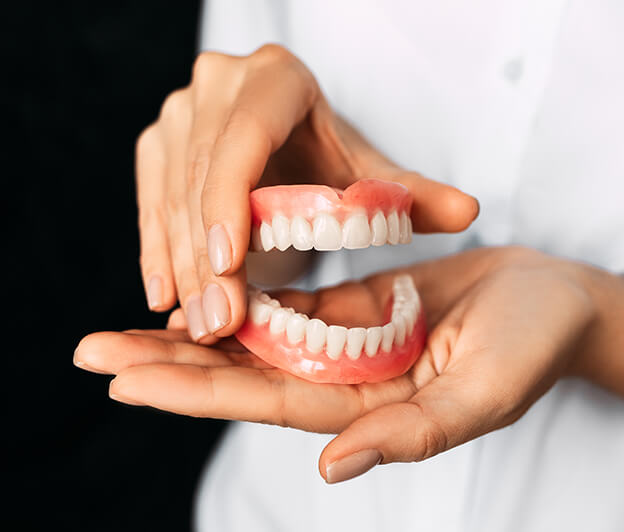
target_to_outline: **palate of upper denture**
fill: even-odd
[[[412,234],[411,208],[412,198],[407,188],[400,184],[373,179],[365,179],[355,183],[344,190],[337,189],[322,185],[294,185],[265,187],[254,190],[250,195],[252,218],[251,249],[257,251],[269,251],[275,247],[282,251],[291,246],[302,251],[313,249],[324,251],[342,249],[359,249],[374,246],[403,244],[411,242]]]
[[[250,288],[248,317],[241,329],[235,334],[238,340],[253,353],[268,363],[310,381],[328,383],[344,383],[379,382],[402,374],[411,367],[422,351],[425,339],[425,320],[419,296],[410,275],[400,274],[393,281],[392,295],[387,306],[387,324],[369,327],[347,327],[330,324],[297,312],[294,308],[283,307],[278,300],[254,288]]]

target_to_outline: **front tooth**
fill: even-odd
[[[278,214],[273,217],[272,222],[273,239],[276,247],[281,251],[283,251],[291,245],[290,236],[290,221],[284,216]]]
[[[325,346],[328,326],[322,320],[316,319],[310,319],[306,325],[306,346],[309,351],[315,354],[320,352],[323,348]]]
[[[373,217],[371,221],[372,239],[372,246],[381,246],[385,244],[387,240],[388,234],[388,229],[387,222],[385,217],[381,211],[378,211]]]
[[[399,312],[394,312],[392,318],[392,323],[394,324],[396,332],[395,337],[395,342],[398,347],[404,345],[406,336],[406,325],[404,316]]]
[[[390,322],[382,327],[382,334],[381,349],[386,352],[390,352],[394,341],[396,331],[394,324]]]
[[[251,237],[251,247],[253,251],[261,251],[263,248],[260,233],[260,226],[252,226]]]
[[[270,330],[271,334],[281,334],[286,330],[286,326],[289,319],[294,313],[292,309],[286,308],[279,308],[272,313],[269,330]]]
[[[263,325],[268,322],[271,317],[273,312],[275,309],[270,305],[262,302],[256,299],[253,299],[249,301],[248,312],[249,316],[253,322],[257,325]]]
[[[315,218],[313,224],[313,232],[314,248],[321,251],[334,250],[340,249],[342,244],[342,231],[339,223],[334,217],[326,213],[320,213]]]
[[[399,242],[403,244],[411,243],[412,238],[412,233],[410,225],[410,219],[408,215],[403,211],[400,216],[399,223]]]
[[[383,336],[382,327],[371,327],[366,329],[366,333],[365,350],[367,356],[372,357],[376,355]]]
[[[308,221],[301,217],[295,216],[292,220],[290,228],[290,237],[294,248],[301,251],[312,250],[313,244],[312,227]]]
[[[371,233],[367,215],[360,213],[348,217],[343,226],[343,244],[346,249],[357,249],[369,247],[371,243]]]
[[[291,316],[288,320],[286,326],[286,332],[288,341],[292,344],[297,344],[304,339],[306,329],[306,325],[309,320],[305,315],[297,313]]]
[[[399,236],[400,224],[399,217],[396,211],[392,211],[387,219],[388,231],[388,242],[393,245],[398,244],[399,240]]]
[[[275,246],[273,238],[273,234],[271,226],[265,222],[262,222],[260,229],[260,236],[262,247],[266,252],[270,251]]]
[[[333,360],[337,360],[344,349],[347,337],[347,331],[346,327],[333,325],[328,327],[327,334],[327,343],[326,352],[328,357]]]
[[[350,359],[355,360],[359,358],[364,344],[366,339],[366,328],[357,327],[355,328],[349,328],[347,331],[347,339],[346,354]]]

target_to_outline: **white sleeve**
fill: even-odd
[[[252,2],[244,0],[204,0],[200,16],[199,39],[199,51],[213,50],[236,55],[247,55],[262,45],[270,42],[283,44],[286,36],[287,6],[285,0],[256,0]]]

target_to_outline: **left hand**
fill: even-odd
[[[194,344],[182,330],[90,334],[76,349],[75,362],[85,369],[117,375],[110,385],[110,397],[130,404],[145,405],[192,416],[243,420],[283,425],[315,432],[340,433],[325,448],[318,463],[321,474],[328,482],[338,482],[363,473],[377,463],[420,461],[515,421],[563,375],[585,374],[623,395],[624,368],[621,359],[601,362],[599,355],[624,345],[623,339],[603,324],[605,317],[599,286],[624,291],[623,282],[607,273],[523,248],[484,248],[409,267],[422,299],[430,330],[424,353],[408,373],[383,383],[354,385],[313,384],[267,365],[229,340],[210,348]],[[288,293],[313,316],[326,317],[347,299],[357,299],[355,323],[380,314],[376,304],[389,289],[396,271],[376,275],[360,283],[349,283],[313,294]],[[624,300],[619,292],[618,305],[611,310],[622,313]],[[583,355],[589,351],[594,357],[589,365]],[[172,321],[180,320],[181,314],[173,314]]]

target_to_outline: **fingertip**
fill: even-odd
[[[159,274],[152,274],[147,276],[144,282],[147,302],[149,310],[155,312],[165,312],[172,308],[176,301],[176,296],[172,278]]]
[[[459,232],[467,229],[478,216],[480,211],[480,204],[476,198],[461,191],[460,190],[449,186],[449,192],[446,196],[444,215],[444,230],[450,232]]]

